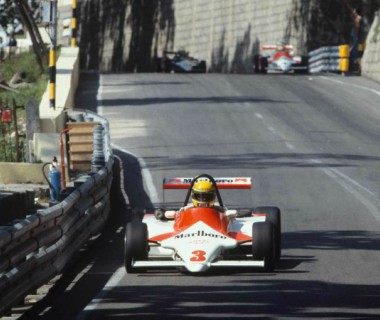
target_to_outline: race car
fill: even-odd
[[[224,267],[242,267],[273,272],[281,254],[281,213],[279,208],[275,207],[242,208],[228,209],[224,206],[218,189],[251,189],[251,177],[215,178],[207,174],[202,174],[192,178],[166,178],[163,182],[163,190],[170,189],[188,189],[182,209],[168,210],[161,208],[152,213],[145,214],[142,220],[134,220],[126,224],[124,259],[127,273],[135,273],[153,269],[160,269],[175,268],[185,272],[196,273],[205,272],[211,268]],[[194,206],[188,204],[195,183],[201,181],[210,181],[216,193],[215,206],[209,207]]]
[[[254,56],[254,71],[257,73],[266,73],[269,71],[276,71],[288,73],[288,72],[301,73],[308,73],[308,56],[295,56],[293,50],[293,46],[289,45],[280,46],[270,45],[265,45],[261,47],[262,53]]]
[[[157,69],[159,72],[174,73],[206,73],[206,61],[196,59],[190,56],[189,57],[189,53],[183,50],[178,51],[164,51],[163,57],[158,59],[157,65]]]

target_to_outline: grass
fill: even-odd
[[[33,98],[40,102],[44,92],[46,91],[49,79],[49,70],[48,66],[41,74],[41,70],[37,62],[34,52],[25,52],[15,56],[0,63],[0,71],[8,83],[13,75],[18,72],[25,72],[26,75],[24,81],[30,83],[30,87],[16,90],[20,93],[9,92],[4,89],[0,88],[0,107],[13,106],[13,98],[15,101],[17,106],[25,106],[26,102],[31,98]],[[0,161],[12,162],[16,162],[16,149],[14,136],[11,135],[14,131],[13,121],[11,125],[0,122]],[[23,108],[18,108],[17,111],[18,129],[20,135],[25,135],[25,112]],[[20,138],[19,142],[25,146],[23,147],[19,145],[19,148],[25,151],[26,139]]]
[[[36,59],[34,52],[25,52],[4,61],[0,64],[0,71],[8,83],[15,73],[23,71],[26,73],[26,77],[24,81],[31,84],[30,88],[19,89],[19,94],[8,92],[3,89],[0,90],[0,99],[3,101],[11,101],[14,97],[17,105],[24,105],[32,97],[39,101],[41,100],[43,94],[46,90],[49,78],[49,70],[47,67],[42,74]]]

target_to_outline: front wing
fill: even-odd
[[[149,260],[147,261],[136,261],[132,264],[134,268],[172,268],[181,267],[185,268],[185,261],[163,260]],[[208,267],[264,267],[264,261],[244,260],[219,260],[221,261],[212,262],[208,263]]]

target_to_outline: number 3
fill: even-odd
[[[190,261],[199,262],[199,261],[203,261],[207,258],[205,258],[206,252],[202,250],[197,250],[192,252],[193,256],[190,259]]]

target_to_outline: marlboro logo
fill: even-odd
[[[197,232],[187,233],[183,233],[179,234],[174,237],[176,239],[188,238],[195,237],[208,237],[220,239],[227,239],[227,237],[221,234],[212,233],[208,233],[203,230],[198,230]]]

